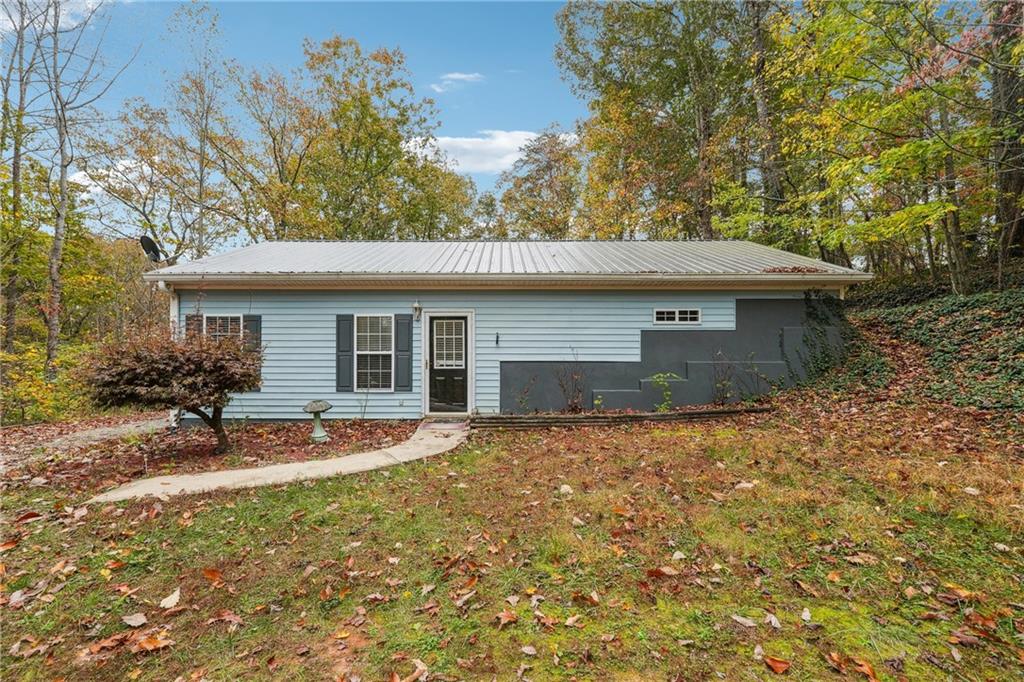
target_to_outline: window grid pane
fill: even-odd
[[[654,312],[654,321],[657,323],[668,323],[695,324],[701,322],[701,309],[656,309]]]
[[[655,310],[655,321],[660,322],[674,322],[676,318],[676,312],[673,310]]]
[[[392,382],[392,356],[388,354],[359,354],[357,358],[357,388],[362,390],[373,389],[390,389]]]
[[[434,324],[434,367],[441,369],[464,369],[465,325],[464,320],[436,320]]]
[[[393,326],[391,316],[356,316],[356,390],[391,390],[393,375],[392,359],[393,339]]]
[[[356,339],[356,352],[392,352],[392,322],[390,317],[380,316],[361,316],[357,318]]]
[[[677,314],[677,321],[682,322],[700,322],[700,311],[696,309],[686,309],[684,310],[679,310]]]
[[[210,338],[215,339],[235,337],[240,337],[242,332],[240,316],[209,316],[205,318],[205,329],[206,335]]]

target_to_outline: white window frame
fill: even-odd
[[[239,331],[238,338],[242,338],[244,334],[243,316],[239,314],[204,314],[203,319],[203,338],[210,338],[207,329],[207,320],[210,318],[233,318],[238,319],[239,325]],[[220,335],[224,337],[228,335]]]
[[[702,324],[703,320],[703,313],[702,308],[696,307],[676,308],[662,307],[660,308],[655,308],[652,313],[652,320],[653,324],[663,326],[697,326]],[[695,310],[697,314],[697,320],[678,320],[680,311],[690,312]],[[672,312],[675,318],[670,321],[658,320],[658,313],[667,311]]]
[[[353,387],[355,393],[394,393],[396,367],[395,366],[395,315],[384,313],[365,312],[353,314]],[[389,318],[391,323],[391,351],[358,351],[358,321],[360,317],[365,318],[374,317]],[[358,388],[358,359],[360,355],[391,355],[391,369],[390,374],[391,378],[390,387],[368,388]]]
[[[466,349],[468,345],[467,334],[468,320],[458,318],[449,320],[441,319],[435,319],[431,321],[432,329],[431,331],[432,335],[437,324],[446,322],[457,323],[461,324],[461,336],[463,347],[461,355],[462,359],[460,363],[456,364],[443,363],[439,365],[438,358],[438,349],[436,341],[436,337],[432,337],[434,342],[433,365],[435,369],[466,369]],[[454,339],[454,336],[445,335],[441,338]]]

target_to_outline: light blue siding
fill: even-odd
[[[777,292],[497,291],[472,292],[454,291],[393,292],[379,291],[203,291],[179,291],[179,325],[183,328],[185,314],[200,312],[208,315],[253,314],[262,315],[262,340],[265,347],[262,391],[237,395],[225,411],[230,418],[283,419],[303,418],[302,407],[310,399],[328,399],[335,407],[326,417],[416,418],[422,415],[422,324],[416,320],[413,325],[413,392],[335,393],[335,322],[337,314],[409,314],[417,300],[424,310],[466,310],[475,312],[475,408],[482,413],[499,412],[499,362],[509,360],[640,361],[640,331],[653,328],[734,330],[736,322],[736,298],[789,298],[803,296],[800,292]],[[702,308],[702,324],[669,327],[652,323],[655,307]]]

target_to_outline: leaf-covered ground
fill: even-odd
[[[5,477],[12,483],[41,480],[69,495],[110,487],[148,476],[190,473],[320,459],[390,446],[408,439],[416,429],[417,422],[410,420],[331,420],[325,424],[331,440],[320,444],[310,443],[311,422],[277,423],[241,423],[228,427],[232,445],[227,453],[215,453],[216,440],[211,429],[199,426],[135,436],[41,454],[19,466]]]
[[[905,306],[868,310],[860,315],[861,325],[882,327],[897,337],[928,349],[926,357],[932,377],[922,388],[929,396],[958,405],[1024,411],[1024,287],[998,292],[988,292],[965,296],[947,296]]]
[[[22,459],[39,451],[45,450],[49,444],[72,434],[104,427],[110,427],[166,416],[166,411],[136,412],[122,414],[104,415],[83,419],[58,422],[46,422],[27,425],[13,425],[0,427],[0,459]]]
[[[765,679],[831,680],[1011,679],[1024,677],[1024,451],[1009,435],[1015,414],[953,408],[919,396],[930,379],[919,352],[882,340],[824,386],[778,397],[774,413],[692,424],[481,434],[452,454],[365,475],[274,488],[85,509],[82,494],[51,488],[11,488],[5,496],[6,532],[2,647],[4,679],[346,679],[535,679]]]

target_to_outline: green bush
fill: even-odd
[[[0,420],[4,424],[45,421],[57,421],[90,413],[90,404],[84,396],[75,371],[84,355],[90,351],[90,345],[62,346],[55,361],[58,376],[54,382],[47,382],[44,377],[45,350],[41,344],[17,344],[14,353],[0,352],[0,364],[3,368],[2,387],[0,394]]]

